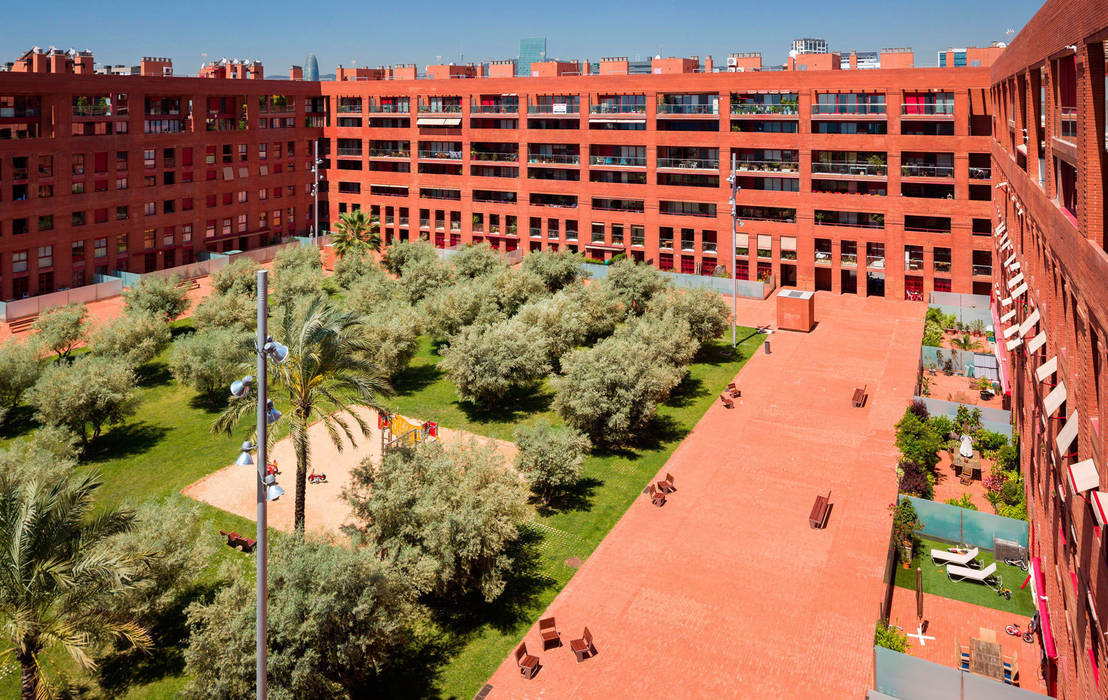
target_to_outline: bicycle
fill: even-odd
[[[1025,560],[1021,558],[1022,559],[1005,559],[1004,562],[1009,565],[1016,567],[1026,572],[1028,569],[1028,564]]]
[[[1018,623],[1014,623],[1006,626],[1005,630],[1008,635],[1021,637],[1025,643],[1032,644],[1035,639],[1031,624],[1025,631],[1021,630]]]

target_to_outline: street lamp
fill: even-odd
[[[231,383],[230,392],[233,398],[241,399],[248,396],[253,385],[257,386],[256,442],[243,441],[235,465],[250,466],[255,464],[250,451],[257,450],[256,506],[257,510],[256,587],[256,695],[258,700],[265,700],[267,693],[266,664],[267,648],[267,502],[278,499],[284,492],[272,474],[267,474],[267,428],[281,418],[281,413],[267,397],[267,365],[270,361],[279,365],[288,360],[289,349],[268,335],[267,284],[267,269],[257,270],[257,323],[255,349],[257,363],[256,376],[247,376]]]
[[[739,221],[737,215],[737,195],[740,188],[738,184],[736,167],[737,161],[736,154],[732,153],[731,173],[726,180],[731,186],[731,196],[729,202],[731,210],[732,226],[731,255],[732,269],[731,273],[732,281],[732,348],[736,348],[737,342],[737,275],[735,255],[737,239],[737,228],[743,226],[743,222]]]
[[[318,244],[318,239],[319,231],[318,224],[319,202],[318,194],[319,190],[319,169],[323,162],[319,157],[318,146],[318,139],[313,142],[313,164],[312,169],[314,180],[312,191],[314,200],[313,211],[313,218],[312,241],[313,245]]]

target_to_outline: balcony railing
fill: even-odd
[[[882,115],[886,114],[886,103],[848,104],[828,104],[814,103],[812,106],[812,114],[851,115]]]
[[[711,253],[715,254],[717,251],[717,244],[714,242],[702,242],[702,253]]]
[[[410,150],[396,149],[385,149],[371,148],[369,151],[369,157],[410,158]]]
[[[418,113],[461,113],[462,109],[460,104],[444,104],[440,105],[432,104],[426,104],[420,103],[418,106]]]
[[[907,116],[922,115],[920,116],[933,115],[953,115],[954,111],[954,107],[952,103],[910,103],[901,105],[901,114]]]
[[[797,254],[795,250],[782,250],[780,253],[780,258],[783,260],[797,260]]]
[[[984,265],[974,264],[972,267],[972,272],[973,276],[978,276],[991,277],[992,273],[992,265]]]
[[[0,118],[32,118],[40,116],[40,108],[24,108],[18,109],[14,107],[0,107]]]
[[[567,103],[547,104],[532,104],[528,105],[528,113],[533,114],[567,114],[578,115],[580,110],[578,102],[568,102]]]
[[[794,104],[768,104],[746,103],[732,103],[730,110],[732,115],[798,115],[798,105]]]
[[[887,164],[871,164],[862,162],[842,163],[812,161],[812,173],[835,174],[854,176],[887,176]]]
[[[718,158],[670,158],[658,157],[657,162],[657,168],[686,169],[718,170],[719,166],[719,162]]]
[[[361,104],[339,104],[337,108],[337,113],[362,113],[362,108]]]
[[[738,160],[736,166],[737,170],[749,172],[799,172],[799,163],[795,161],[776,161],[754,160]]]
[[[532,238],[541,238],[541,228],[529,228],[529,236]]]
[[[923,177],[950,178],[954,176],[954,166],[940,165],[914,164],[901,165],[901,175],[907,177]]]
[[[919,271],[924,269],[924,262],[922,258],[910,258],[905,260],[905,271]]]
[[[882,255],[867,255],[866,261],[868,268],[879,269],[884,269],[885,265],[885,257]]]
[[[507,103],[503,104],[494,104],[490,105],[478,104],[471,104],[471,113],[478,114],[515,114],[519,112],[518,103]]]
[[[944,272],[949,273],[951,270],[951,263],[948,261],[942,261],[934,260],[933,265],[934,271],[939,272]]]
[[[577,165],[580,161],[580,156],[576,154],[528,154],[528,163],[535,164]]]
[[[718,115],[718,104],[680,104],[662,103],[658,105],[658,114],[693,115]]]
[[[1077,111],[1076,107],[1059,107],[1059,129],[1061,138],[1071,139],[1075,139],[1077,135]]]
[[[341,157],[343,156],[362,157],[362,149],[359,148],[339,147],[337,149],[337,155]]]
[[[111,116],[111,109],[110,105],[84,105],[73,107],[72,117],[96,117]]]
[[[458,150],[445,151],[420,149],[418,152],[418,157],[422,159],[434,159],[457,160],[462,160],[462,151]]]
[[[991,179],[991,167],[975,167],[971,166],[969,169],[969,179],[986,180]]]
[[[815,260],[816,264],[824,264],[831,265],[831,251],[827,250],[823,251],[817,250],[815,253]]]
[[[646,114],[646,109],[645,104],[641,105],[635,104],[625,104],[602,103],[590,105],[590,113],[595,114]]]
[[[406,114],[410,112],[408,104],[374,104],[370,103],[367,107],[366,111],[370,113],[401,113]],[[420,111],[424,111],[421,107]]]
[[[635,167],[646,167],[646,160],[645,156],[614,156],[592,155],[589,160],[591,165],[604,166]]]
[[[841,265],[846,266],[857,266],[857,261],[858,257],[857,254],[843,253],[840,256]]]
[[[471,160],[480,161],[505,162],[518,162],[519,158],[518,152],[475,151],[471,151]]]
[[[816,225],[829,226],[884,229],[884,224],[883,220],[878,222],[858,220],[853,222],[827,218],[824,219],[816,218],[814,222]]]

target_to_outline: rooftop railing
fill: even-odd
[[[845,162],[841,163],[812,161],[812,173],[835,174],[857,176],[885,176],[887,172],[887,164],[873,164],[861,162]]]

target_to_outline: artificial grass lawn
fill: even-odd
[[[740,352],[737,357],[724,354],[730,345],[722,340],[705,344],[682,384],[659,410],[654,424],[637,446],[616,451],[596,451],[585,461],[580,488],[555,509],[541,509],[528,528],[533,565],[494,605],[441,612],[436,618],[448,639],[449,657],[433,683],[442,697],[471,698],[576,570],[565,563],[571,557],[586,559],[763,340],[753,329],[739,328]],[[164,355],[145,367],[139,412],[124,424],[111,429],[97,442],[82,464],[101,471],[105,482],[97,497],[105,502],[133,501],[178,494],[181,488],[233,461],[244,435],[229,437],[211,435],[209,428],[218,411],[197,400],[196,392],[173,381],[164,368]],[[438,357],[430,340],[425,337],[410,367],[393,382],[397,393],[384,401],[402,414],[490,437],[512,440],[515,427],[545,417],[557,426],[563,422],[551,408],[553,392],[545,382],[535,391],[509,399],[503,407],[489,412],[459,402],[453,385],[437,367]],[[176,664],[161,677],[138,682],[111,697],[138,699],[173,697],[186,683],[183,666]],[[253,532],[254,523],[204,505],[205,527],[216,535],[219,528]],[[0,697],[18,696],[17,673],[0,679]],[[219,548],[218,560],[244,556],[225,547]],[[0,446],[17,434],[0,434]],[[61,668],[73,669],[65,659],[57,656]],[[33,426],[23,423],[17,433],[25,433]]]
[[[937,567],[930,560],[930,549],[945,550],[954,543],[921,538],[921,543],[914,554],[910,569],[905,570],[901,565],[897,565],[895,582],[897,586],[915,590],[915,570],[918,565],[922,570],[925,593],[961,601],[985,607],[1014,613],[1019,616],[1029,617],[1035,612],[1029,586],[1021,590],[1021,586],[1028,574],[1020,568],[1006,564],[1002,561],[997,562],[997,574],[1002,578],[1002,585],[1012,591],[1011,601],[1007,600],[983,584],[971,581],[953,582],[947,576],[945,566]],[[977,559],[983,568],[994,561],[993,552],[981,549]]]

